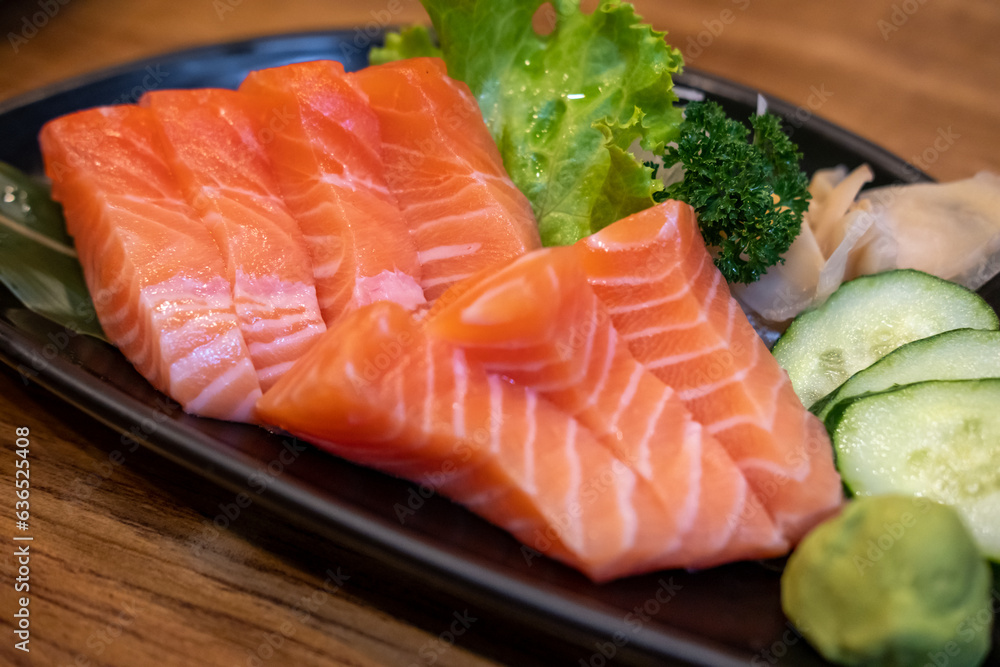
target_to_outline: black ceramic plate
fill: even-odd
[[[113,347],[80,336],[68,338],[60,328],[28,312],[10,294],[0,294],[0,356],[12,368],[122,433],[122,447],[135,447],[137,442],[187,467],[235,494],[243,492],[267,504],[290,522],[361,555],[375,573],[466,604],[510,625],[530,640],[562,637],[571,647],[558,663],[603,666],[613,657],[615,664],[788,665],[804,666],[824,664],[787,625],[779,605],[780,563],[741,563],[697,573],[665,572],[598,586],[557,563],[539,558],[527,564],[516,540],[461,508],[439,497],[422,498],[419,488],[249,426],[186,416],[153,389]],[[36,134],[46,120],[84,107],[134,100],[148,88],[235,87],[249,71],[304,60],[331,58],[343,61],[348,69],[366,65],[366,46],[356,45],[357,32],[343,31],[264,38],[185,51],[76,79],[0,105],[0,158],[33,173],[41,173]],[[786,117],[805,156],[807,170],[843,163],[851,167],[866,161],[873,167],[878,184],[927,178],[879,147],[779,100],[769,100],[770,109]],[[757,106],[756,92],[715,77],[688,71],[677,85],[717,100],[744,118]],[[401,523],[396,509],[408,506],[418,508]]]

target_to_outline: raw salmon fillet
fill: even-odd
[[[693,209],[685,203],[669,201],[630,216],[577,243],[591,285],[608,308],[612,322],[637,360],[675,390],[695,418],[723,445],[741,469],[764,507],[748,507],[743,520],[752,521],[757,511],[766,511],[792,543],[796,542],[806,531],[838,508],[842,501],[841,481],[833,465],[831,444],[823,424],[800,404],[787,377],[748,322],[706,249]]]
[[[313,61],[252,72],[239,87],[255,116],[261,141],[269,157],[286,204],[299,223],[311,256],[317,294],[324,321],[330,326],[353,308],[387,298],[411,308],[424,302],[416,248],[396,202],[385,181],[378,122],[365,97],[345,75],[342,64],[332,61]]]
[[[152,384],[179,402],[186,411],[210,417],[248,422],[261,391],[249,353],[240,332],[225,265],[214,239],[184,197],[170,169],[158,127],[149,110],[131,105],[86,110],[53,120],[41,130],[40,143],[54,198],[64,206],[69,234],[73,236],[99,320],[108,337]]]
[[[529,561],[540,552],[574,566],[599,581],[657,568],[661,552],[672,544],[654,487],[621,463],[580,423],[533,392],[469,363],[462,349],[433,339],[413,314],[392,302],[380,302],[355,311],[334,328],[262,398],[257,407],[261,418],[340,456],[431,487],[515,535],[524,545],[522,552]]]
[[[562,247],[535,251],[465,289],[456,299],[441,298],[449,304],[435,312],[427,324],[432,336],[464,348],[468,359],[492,373],[532,390],[579,421],[621,462],[653,487],[660,502],[656,523],[673,536],[658,558],[657,568],[700,568],[738,560],[774,557],[788,552],[789,545],[765,512],[747,512],[761,504],[727,451],[694,420],[675,392],[636,361],[613,327],[607,311],[588,283],[578,247]]]
[[[436,58],[417,58],[364,68],[349,75],[363,90],[379,122],[385,176],[415,239],[421,271],[421,284],[429,302],[441,295],[449,286],[484,269],[506,263],[528,251],[541,247],[537,225],[529,201],[508,178],[499,152],[483,120],[477,102],[465,84],[447,77],[444,61]]]
[[[169,163],[188,201],[199,215],[221,249],[241,331],[255,367],[262,390],[266,391],[308,348],[326,328],[319,311],[310,258],[296,220],[288,212],[258,136],[259,128],[252,122],[240,94],[230,89],[156,91],[143,96],[139,103],[151,109],[165,137]]]

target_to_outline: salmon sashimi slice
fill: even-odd
[[[395,199],[385,181],[378,122],[363,93],[345,75],[342,64],[332,61],[313,61],[252,72],[239,87],[255,115],[263,143],[288,208],[299,223],[312,259],[316,289],[324,321],[330,326],[347,311],[377,300],[392,300],[412,308],[424,302],[416,248]]]
[[[465,84],[447,77],[444,61],[436,58],[417,58],[364,68],[349,75],[364,91],[379,121],[386,179],[404,213],[415,240],[422,273],[421,283],[429,302],[441,295],[449,286],[484,269],[506,263],[529,250],[541,247],[537,224],[529,202],[508,177],[499,152],[483,120],[477,102]]]
[[[334,328],[260,400],[258,408],[261,418],[345,458],[429,486],[515,535],[523,544],[522,553],[529,562],[541,552],[566,563],[601,581],[659,568],[661,554],[673,541],[662,518],[662,505],[653,486],[615,458],[583,425],[531,390],[512,383],[471,363],[462,349],[432,338],[421,320],[398,305],[384,301],[353,312]]]
[[[165,137],[169,163],[187,199],[208,228],[223,254],[240,328],[264,392],[308,349],[326,328],[319,309],[310,258],[296,220],[288,212],[259,138],[259,128],[253,123],[240,94],[230,89],[156,91],[143,96],[139,103],[151,109]]]
[[[608,308],[611,319],[636,358],[665,383],[674,388],[693,415],[724,446],[740,468],[773,520],[793,544],[809,529],[838,508],[842,501],[841,481],[832,461],[832,450],[825,428],[798,400],[787,377],[748,322],[706,249],[692,208],[680,202],[668,201],[619,221],[578,243],[590,283]]]
[[[41,131],[40,142],[54,198],[63,205],[69,233],[74,237],[84,274],[101,324],[108,337],[152,384],[179,402],[186,411],[204,416],[247,422],[262,391],[239,328],[225,264],[213,238],[183,196],[169,166],[158,127],[149,109],[120,105],[77,112],[49,122]]]
[[[469,287],[462,286],[462,293],[444,307],[432,313],[427,325],[431,334],[465,349],[469,359],[517,384],[528,387],[584,424],[613,455],[655,488],[660,504],[658,523],[674,537],[660,555],[659,568],[706,567],[736,560],[774,557],[787,553],[790,546],[765,513],[747,511],[761,504],[727,451],[695,421],[674,391],[637,362],[612,326],[608,312],[589,285],[577,246],[534,251]]]

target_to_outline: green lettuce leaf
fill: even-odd
[[[435,44],[428,30],[424,26],[416,25],[405,28],[397,33],[391,32],[386,35],[385,44],[381,47],[373,47],[369,53],[369,61],[371,65],[376,65],[397,60],[419,57],[442,57],[442,52]]]
[[[654,170],[645,164],[639,163],[629,150],[635,141],[642,139],[641,131],[643,114],[637,107],[633,116],[625,125],[612,126],[603,121],[594,124],[604,134],[605,140],[604,144],[610,155],[610,168],[603,184],[601,195],[595,202],[592,218],[592,226],[595,231],[615,221],[649,207],[652,203],[650,185],[654,176]],[[654,189],[660,185],[660,180],[653,183]]]
[[[0,281],[30,310],[59,324],[76,333],[83,333],[102,340],[106,339],[97,319],[71,239],[66,232],[61,208],[50,197],[47,190],[13,167],[0,162]]]
[[[551,0],[556,16],[554,30],[543,36],[532,28],[532,17],[546,0],[422,0],[433,22],[450,75],[467,83],[475,96],[512,179],[532,203],[545,245],[570,244],[614,221],[622,212],[633,212],[654,204],[652,196],[661,186],[628,150],[632,140],[657,155],[677,136],[682,113],[674,104],[672,75],[683,67],[681,53],[664,42],[664,34],[641,22],[630,4],[606,0],[591,14],[580,12],[578,0]],[[427,55],[415,32],[392,39],[388,49],[376,57]]]

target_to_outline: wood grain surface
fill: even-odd
[[[349,566],[358,557],[320,539],[292,533],[278,518],[256,508],[197,555],[187,545],[216,512],[223,494],[198,477],[142,449],[120,461],[114,457],[117,434],[4,369],[0,373],[0,497],[4,546],[0,582],[0,665],[422,665],[551,664],[537,649],[498,628],[470,627],[452,647],[447,631],[461,605],[432,604],[420,595]],[[688,65],[726,76],[801,106],[802,113],[823,116],[894,151],[940,180],[959,179],[984,169],[1000,172],[1000,6],[995,0],[848,0],[835,3],[805,3],[788,0],[640,0],[634,4],[684,52]],[[380,23],[402,24],[426,19],[421,7],[411,0],[284,0],[279,3],[256,0],[37,0],[0,3],[0,101],[76,75],[180,48],[266,34]],[[14,650],[12,635],[17,560],[13,555],[15,428],[31,430],[31,654]]]

